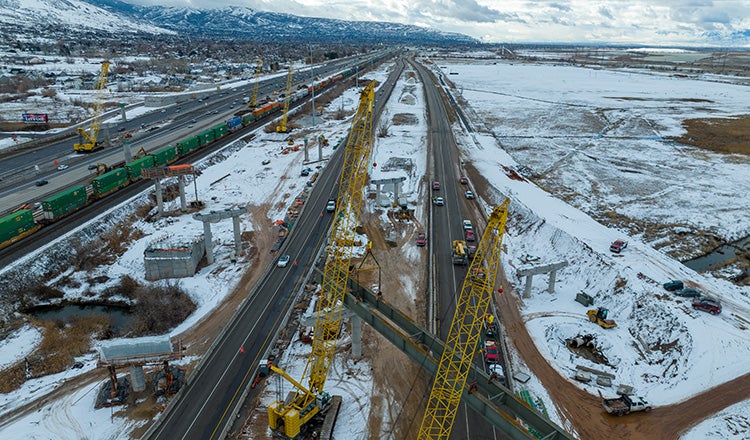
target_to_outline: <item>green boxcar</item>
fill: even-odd
[[[199,136],[201,140],[200,145],[204,145],[214,140],[215,138],[215,133],[213,129],[210,129],[203,132],[198,135]]]
[[[93,179],[92,182],[93,193],[99,196],[104,195],[121,187],[126,185],[129,181],[127,171],[124,167],[121,167],[106,173]]]
[[[212,129],[214,133],[214,139],[217,139],[223,137],[227,132],[228,131],[226,122],[217,126]]]
[[[154,166],[164,166],[172,162],[177,158],[177,154],[175,146],[168,146],[151,154],[154,159]]]
[[[42,206],[45,220],[54,220],[72,212],[85,205],[87,201],[87,196],[85,186],[76,186],[52,196],[42,201]]]
[[[154,160],[152,156],[145,156],[130,163],[124,166],[128,172],[128,176],[130,180],[138,180],[141,176],[141,170],[148,168],[154,167]]]
[[[34,222],[32,210],[20,210],[16,212],[0,218],[0,248],[10,244],[17,239],[34,230],[37,226]]]
[[[242,116],[241,121],[243,126],[246,126],[255,121],[255,116],[252,112],[248,112]]]
[[[202,145],[200,136],[193,136],[189,138],[181,141],[176,144],[177,152],[180,156],[185,154],[197,148]]]

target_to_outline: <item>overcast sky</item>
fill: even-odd
[[[233,0],[220,5],[244,6],[257,10],[286,13],[304,16],[366,21],[385,21],[416,25],[446,31],[463,33],[486,42],[600,42],[653,45],[750,46],[750,0],[566,0],[548,1],[526,0]],[[131,3],[170,6],[188,6],[198,8],[218,7],[215,0],[125,0]]]

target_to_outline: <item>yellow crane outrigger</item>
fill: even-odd
[[[372,140],[372,126],[375,82],[373,81],[361,93],[358,110],[354,117],[345,149],[338,196],[331,232],[320,295],[316,307],[316,318],[311,353],[308,358],[302,379],[298,382],[289,379],[288,374],[281,374],[296,387],[295,395],[285,400],[277,400],[268,407],[269,426],[275,432],[289,438],[295,438],[312,418],[330,407],[331,397],[323,389],[334,354],[341,324],[343,301],[346,290],[353,250],[352,245],[363,198],[363,191],[367,178],[368,163]],[[309,387],[302,386],[306,381]]]
[[[77,128],[79,135],[79,142],[74,144],[74,151],[79,152],[91,152],[101,147],[98,142],[98,135],[101,122],[101,118],[103,111],[108,72],[110,64],[108,61],[103,61],[101,67],[98,77],[95,84],[96,98],[94,105],[94,112],[87,130],[82,127]]]

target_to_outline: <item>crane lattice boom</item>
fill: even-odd
[[[288,113],[291,97],[292,88],[293,84],[293,63],[290,59],[289,65],[289,69],[287,78],[286,91],[282,116],[280,120],[279,124],[276,128],[276,132],[286,133],[288,130],[287,124],[288,118]]]
[[[297,386],[296,396],[287,404],[282,401],[275,402],[268,408],[270,429],[278,431],[283,429],[284,434],[291,439],[298,435],[303,425],[328,405],[330,398],[323,390],[327,375],[332,362],[341,323],[343,300],[346,290],[350,261],[353,255],[354,230],[357,225],[363,197],[363,191],[367,178],[368,161],[372,142],[372,126],[375,82],[371,82],[361,93],[358,110],[354,117],[345,149],[336,209],[334,216],[320,296],[316,306],[316,318],[312,349],[300,383],[308,383],[308,388]]]
[[[257,104],[257,99],[259,87],[261,73],[263,62],[262,57],[263,56],[259,55],[256,69],[255,78],[255,82],[253,94],[250,101],[248,105],[250,107],[255,107]]]
[[[502,204],[494,209],[490,216],[487,227],[481,238],[476,254],[471,263],[457,300],[455,311],[444,350],[442,354],[417,439],[424,440],[445,439],[449,438],[480,335],[483,316],[488,310],[499,266],[502,242],[508,214],[507,210],[509,198]]]
[[[94,111],[88,130],[78,126],[77,130],[80,136],[82,142],[74,144],[74,150],[78,152],[90,152],[98,148],[97,142],[103,110],[107,80],[108,70],[110,63],[105,60],[102,64],[98,77],[95,84],[96,98],[94,104]]]

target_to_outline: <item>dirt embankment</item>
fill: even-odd
[[[682,123],[687,132],[676,140],[681,143],[721,153],[732,153],[750,155],[750,114],[740,117],[732,118],[688,119]]]

